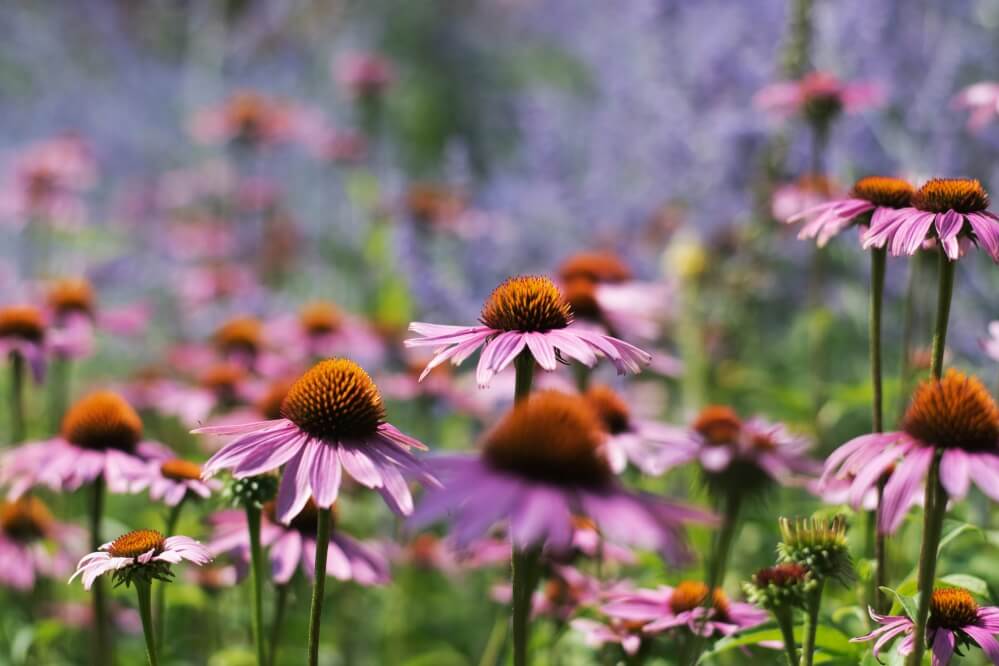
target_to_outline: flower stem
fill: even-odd
[[[157,666],[158,662],[151,609],[151,581],[138,579],[134,581],[138,599],[139,612],[141,618],[149,666]]]
[[[900,365],[899,382],[900,388],[899,393],[900,397],[898,408],[900,414],[904,412],[910,395],[908,389],[911,377],[915,322],[917,313],[916,311],[917,287],[922,259],[922,255],[917,254],[909,264],[906,291],[903,303],[902,322],[902,336],[901,345],[902,355]]]
[[[95,663],[100,664],[113,664],[113,654],[106,607],[106,588],[104,578],[99,576],[92,586],[93,598],[93,621],[95,629],[93,648]],[[100,526],[103,513],[105,486],[103,475],[96,477],[91,487],[92,493],[90,512],[90,526],[91,546],[93,551],[97,551],[102,544],[102,540]]]
[[[288,583],[277,585],[277,595],[275,613],[271,628],[270,649],[268,654],[270,666],[277,664],[277,656],[284,620],[289,592],[291,586],[290,581]]]
[[[26,432],[25,425],[24,395],[25,363],[24,357],[18,352],[13,352],[10,357],[11,363],[11,391],[10,395],[11,421],[11,443],[16,444],[24,441]]]
[[[512,624],[514,659],[514,666],[527,666],[528,662],[529,625],[532,606],[532,598],[537,582],[539,552],[535,549],[523,550],[515,547],[512,557]]]
[[[267,662],[265,648],[263,621],[263,587],[264,573],[263,566],[264,562],[260,539],[261,517],[261,509],[250,501],[245,508],[249,536],[252,577],[252,595],[253,599],[252,626],[257,655],[257,662],[259,666],[265,666]]]
[[[935,579],[938,550],[946,511],[947,494],[940,482],[939,476],[942,451],[937,450],[928,471],[925,494],[923,538],[919,562],[918,579],[919,601],[914,622],[913,644],[914,648],[906,663],[910,666],[921,666],[925,646],[926,628]]]
[[[788,663],[788,666],[798,666],[798,657],[794,635],[793,621],[791,608],[787,607],[781,607],[773,611],[776,621],[781,632]]]
[[[942,374],[943,362],[948,324],[955,274],[956,262],[950,261],[941,247],[939,257],[939,275],[938,298],[936,320],[932,344],[931,376],[935,379],[939,379]]]
[[[70,357],[58,356],[53,361],[48,381],[49,387],[49,424],[51,432],[58,433],[62,419],[67,407],[72,363]]]
[[[163,649],[163,638],[165,631],[165,618],[167,581],[159,581],[156,585],[154,595],[154,605],[155,611],[154,618],[156,622],[156,632],[157,646],[159,650]],[[170,508],[165,524],[165,534],[169,536],[173,535],[186,497],[186,495],[177,504]]]
[[[515,381],[515,402],[519,402],[524,399],[530,394],[534,371],[534,358],[529,350],[525,348],[517,357],[514,362],[516,374]]]
[[[873,600],[875,609],[880,613],[886,612],[887,598],[882,588],[888,586],[887,557],[887,549],[886,535],[882,533],[879,527],[881,521],[882,507],[886,477],[882,477],[877,486],[877,506],[874,513],[874,532],[875,536],[874,545],[875,575]]]
[[[825,580],[819,579],[815,587],[808,594],[806,612],[806,619],[802,643],[802,650],[800,660],[800,666],[812,666],[814,658],[815,642],[817,634],[819,614]]]
[[[869,347],[872,387],[872,432],[879,433],[883,432],[882,347],[881,343],[883,299],[887,248],[876,248],[871,251],[871,275],[869,321]],[[883,492],[883,483],[878,484],[878,503],[871,516],[874,545],[874,555],[876,563],[874,586],[872,597],[874,607],[880,609],[883,593],[880,588],[886,584],[887,576],[884,557],[885,537],[877,527]]]
[[[315,576],[311,601],[308,646],[309,658],[308,662],[309,666],[317,666],[318,660],[320,625],[324,596],[329,539],[330,539],[331,513],[331,508],[320,508],[318,512],[315,567]]]
[[[589,387],[592,369],[581,363],[580,363],[573,366],[576,387],[581,393],[586,392]]]

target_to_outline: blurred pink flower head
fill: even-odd
[[[336,80],[347,92],[356,97],[368,98],[377,96],[384,92],[395,80],[395,71],[391,63],[381,55],[370,52],[351,52],[336,58],[334,65],[334,76]]]
[[[9,359],[16,355],[29,366],[36,383],[41,383],[44,379],[48,358],[52,349],[52,344],[44,313],[37,307],[25,304],[0,307],[0,359]]]
[[[999,117],[999,82],[987,81],[981,81],[965,88],[954,98],[953,103],[956,108],[969,110],[970,114],[967,121],[967,128],[972,131],[979,131]]]
[[[781,184],[775,188],[771,198],[771,213],[776,220],[785,221],[794,216],[820,205],[840,198],[843,194],[840,186],[825,176],[816,174],[806,174],[793,182]]]
[[[286,142],[295,136],[296,109],[287,103],[262,93],[251,90],[240,90],[218,105],[201,110],[195,115],[192,125],[192,135],[203,143],[227,143],[231,142],[249,147],[261,147]]]
[[[82,194],[92,188],[96,180],[96,167],[89,146],[77,135],[65,135],[30,145],[14,156],[0,193],[0,216],[19,226],[34,218],[44,218],[47,222],[62,226],[75,226],[85,219],[85,211],[81,198]]]
[[[9,502],[0,502],[0,563],[0,585],[27,592],[33,588],[38,576],[53,577],[62,577],[72,569],[73,559],[79,556],[79,548],[84,539],[83,531],[78,527],[56,521],[46,505],[38,497],[28,496]]]
[[[207,499],[222,488],[221,482],[212,479],[206,480],[201,479],[201,466],[194,462],[177,457],[174,452],[161,445],[153,445],[149,443],[140,443],[138,447],[141,456],[148,461],[141,473],[130,475],[131,491],[136,492],[148,488],[150,500],[162,502],[168,506],[176,506],[186,499],[193,498]]]
[[[779,118],[787,118],[801,114],[813,122],[827,124],[841,112],[853,113],[881,106],[885,103],[885,92],[880,84],[868,82],[843,82],[830,72],[814,71],[795,81],[783,81],[770,84],[761,89],[753,99],[754,106]]]

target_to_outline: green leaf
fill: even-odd
[[[773,641],[782,641],[782,635],[779,629],[771,622],[747,632],[742,632],[719,640],[711,650],[702,656],[702,660],[707,657],[717,655],[736,648],[754,645],[764,642]],[[856,663],[856,656],[860,650],[856,645],[849,642],[849,637],[836,628],[826,625],[819,625],[816,635],[816,647],[827,655],[837,657],[851,657],[853,661],[848,663]],[[805,629],[800,625],[795,627],[794,632],[796,642],[800,644]]]
[[[939,579],[940,582],[950,586],[958,587],[966,590],[980,597],[987,598],[989,597],[988,583],[982,579],[968,574],[950,574]]]
[[[914,598],[901,592],[901,588],[897,591],[891,588],[882,585],[879,589],[895,598],[896,602],[891,610],[891,614],[897,614],[896,609],[904,611],[910,618],[914,618],[916,614],[915,609],[915,602]]]
[[[938,556],[944,549],[949,544],[962,534],[969,531],[976,532],[983,540],[987,537],[984,532],[978,526],[958,521],[949,520],[945,522],[944,530],[945,534],[941,539],[938,548]]]

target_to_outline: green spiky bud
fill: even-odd
[[[781,563],[793,562],[806,566],[816,580],[834,579],[845,585],[849,585],[855,578],[855,573],[847,545],[846,532],[846,519],[842,516],[836,516],[830,520],[822,518],[810,518],[793,520],[783,517],[779,519],[782,541],[778,546],[778,558]]]
[[[261,508],[268,502],[274,499],[277,493],[279,478],[271,473],[252,477],[240,479],[229,479],[222,492],[222,497],[234,507],[243,508],[250,506]]]
[[[793,562],[789,562],[762,569],[754,574],[750,582],[744,583],[743,588],[750,602],[766,610],[775,611],[804,607],[807,593],[816,586],[816,582],[806,566]]]

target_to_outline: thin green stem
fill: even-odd
[[[901,347],[902,353],[900,364],[899,382],[900,388],[898,409],[900,414],[905,410],[909,397],[908,389],[911,378],[911,365],[913,353],[914,333],[916,314],[917,285],[922,259],[921,255],[917,254],[913,261],[909,262],[909,267],[905,297],[903,302]]]
[[[931,375],[934,379],[938,379],[942,376],[943,362],[949,317],[955,276],[956,262],[949,260],[942,247],[939,251],[939,279],[936,321],[932,343]]]
[[[311,602],[308,647],[308,666],[317,666],[318,661],[320,626],[326,578],[326,571],[331,522],[331,508],[321,508],[318,512],[315,567],[315,577]]]
[[[504,613],[501,613],[489,635],[487,642],[479,661],[478,666],[494,666],[498,663],[507,634],[507,629],[509,622]]]
[[[581,393],[586,392],[589,387],[592,369],[584,364],[578,363],[573,366],[576,387]]]
[[[913,644],[914,648],[906,663],[910,666],[921,666],[925,646],[926,628],[936,573],[938,552],[948,498],[939,478],[942,451],[937,450],[930,466],[927,478],[924,502],[924,518],[923,537],[919,562],[918,579],[919,601],[914,622]]]
[[[138,598],[139,611],[141,619],[146,646],[146,650],[149,666],[157,666],[158,662],[156,646],[156,639],[154,633],[154,627],[151,610],[151,583],[147,580],[135,580],[135,586]]]
[[[48,380],[49,396],[48,416],[50,432],[56,433],[59,431],[62,419],[67,407],[72,366],[72,361],[69,357],[59,356],[53,360]]]
[[[249,502],[245,507],[250,545],[250,549],[252,589],[252,628],[257,654],[257,662],[259,666],[266,666],[267,662],[265,647],[263,617],[263,600],[264,558],[260,538],[261,516],[261,508]]]
[[[108,621],[105,577],[97,577],[92,587],[93,614],[95,630],[93,649],[96,664],[113,664],[113,656],[111,638]],[[93,551],[97,551],[103,543],[100,529],[104,506],[105,484],[103,476],[98,476],[91,485],[90,528],[91,546]]]
[[[790,607],[782,607],[773,611],[774,616],[781,632],[786,656],[787,656],[788,666],[798,666],[798,657],[794,634],[792,611]]]
[[[291,585],[290,580],[288,583],[277,585],[277,595],[275,613],[271,628],[270,647],[268,655],[270,666],[275,666],[277,663],[277,657],[284,620],[287,607],[287,603]]]
[[[884,412],[882,374],[882,318],[887,248],[876,248],[871,251],[871,275],[869,321],[869,348],[872,388],[872,432],[878,433],[883,432],[883,416]],[[886,584],[886,571],[884,555],[885,537],[878,528],[883,487],[883,483],[879,483],[878,504],[869,517],[869,533],[873,535],[873,547],[876,564],[872,598],[873,607],[880,609],[883,594],[880,588]]]
[[[825,580],[819,579],[815,587],[808,593],[805,624],[802,642],[802,648],[800,660],[800,666],[813,666],[815,644],[819,620],[819,614]]]
[[[515,402],[519,402],[527,398],[530,393],[533,379],[535,362],[531,353],[528,349],[524,349],[517,357],[514,362],[516,374],[515,381]]]
[[[875,534],[874,551],[875,568],[874,597],[874,607],[878,613],[886,612],[887,598],[883,588],[888,586],[887,554],[887,545],[886,536],[880,528],[883,501],[886,478],[882,477],[879,481],[877,487],[877,504],[874,523]]]
[[[515,547],[512,557],[512,622],[514,666],[528,666],[528,650],[530,630],[530,618],[532,603],[532,598],[537,582],[538,574],[537,570],[539,554],[536,549],[523,550]]]
[[[163,648],[163,637],[165,633],[166,591],[168,585],[167,581],[158,581],[155,586],[154,597],[154,602],[155,614],[157,646],[161,652]],[[165,534],[170,537],[175,533],[175,529],[183,506],[186,498],[186,494],[177,504],[170,508],[165,523]]]
[[[25,358],[18,352],[14,352],[10,355],[11,367],[11,392],[10,396],[11,420],[11,443],[16,444],[24,441],[26,435],[24,397],[25,371]]]

